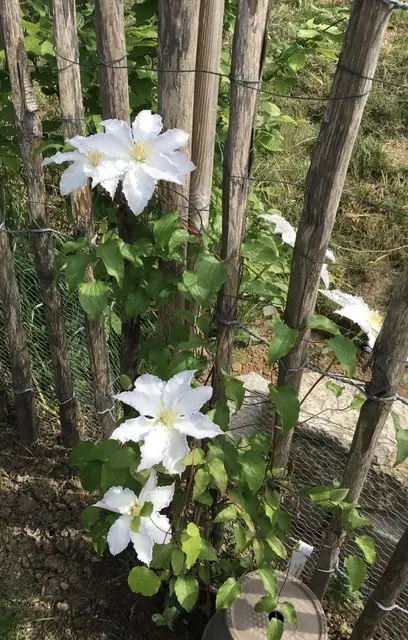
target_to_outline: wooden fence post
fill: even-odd
[[[180,128],[190,134],[190,140],[183,150],[190,154],[193,123],[195,76],[198,32],[200,9],[200,0],[174,0],[170,3],[166,0],[158,0],[158,31],[159,35],[158,60],[159,113],[163,116],[164,128]],[[190,176],[186,175],[183,186],[163,183],[160,189],[160,193],[167,210],[178,211],[181,217],[187,221],[190,184]]]
[[[199,230],[208,228],[214,161],[214,153],[219,83],[219,75],[222,45],[224,6],[226,0],[206,0],[201,3],[199,22],[199,36],[197,46],[196,71],[194,101],[194,112],[192,146],[192,160],[197,168],[191,175],[189,225],[191,229]]]
[[[219,294],[217,304],[218,326],[218,337],[213,379],[214,399],[221,398],[223,394],[222,371],[230,371],[231,366],[235,315],[241,275],[241,257],[240,253],[245,229],[246,211],[249,186],[248,179],[251,171],[255,118],[258,102],[258,90],[261,82],[267,34],[269,4],[268,0],[239,0],[233,43],[231,71],[231,92],[229,128],[224,157],[222,238],[221,258],[228,261],[228,273],[226,282]]]
[[[24,46],[24,38],[20,22],[20,11],[19,0],[0,0],[0,6],[4,40],[14,108],[28,198],[28,206],[31,217],[35,224],[39,228],[48,226],[45,203],[46,197],[42,157],[36,150],[42,139],[42,128],[31,80],[27,56]],[[78,439],[76,421],[76,407],[70,367],[68,346],[65,333],[63,309],[56,282],[54,266],[55,252],[54,239],[50,232],[32,234],[35,261],[43,300],[51,355],[53,363],[63,440],[68,447]]]
[[[76,25],[76,11],[75,0],[52,0],[60,103],[63,125],[64,138],[71,138],[76,135],[85,135],[86,131],[81,84]],[[115,422],[110,411],[112,404],[112,393],[110,379],[110,370],[104,323],[104,318],[92,319],[88,316],[86,320],[92,375],[95,407],[103,436],[109,437],[114,428]],[[89,185],[74,191],[71,195],[72,209],[76,235],[86,237],[90,244],[94,243],[95,228],[92,207],[92,197]],[[88,279],[93,280],[93,274],[92,267],[88,267]],[[67,61],[76,61],[74,64]]]
[[[103,118],[130,121],[129,93],[125,33],[124,0],[96,0],[96,18],[97,48],[100,65],[100,92]],[[130,377],[132,381],[136,378],[139,366],[140,350],[140,334],[141,328],[140,317],[134,317],[122,323],[121,351],[120,358],[121,373],[125,374]],[[118,193],[115,199],[118,219],[119,235],[126,243],[134,242],[137,219],[129,210],[122,194]]]
[[[380,0],[354,0],[344,45],[335,74],[331,93],[311,162],[306,181],[303,212],[299,223],[291,270],[290,282],[284,320],[290,327],[298,329],[299,335],[296,345],[282,360],[279,371],[278,385],[288,385],[299,391],[306,356],[308,331],[307,320],[314,311],[321,275],[321,269],[324,262],[342,191],[352,151],[358,132],[367,98],[372,86],[372,78],[375,72],[381,46],[392,9],[389,4]],[[274,435],[273,452],[273,467],[285,468],[288,461],[293,431],[284,435],[277,424]]]
[[[8,339],[11,365],[11,376],[14,393],[17,419],[17,427],[20,439],[24,444],[30,444],[36,440],[39,434],[35,392],[31,375],[29,357],[23,325],[18,286],[15,274],[12,255],[6,230],[0,215],[0,263],[2,267],[2,274],[0,278],[0,300],[4,315]]]
[[[371,596],[367,602],[356,623],[349,640],[371,640],[381,622],[389,612],[393,609],[395,604],[408,582],[408,527],[399,541],[389,562]]]
[[[397,392],[408,361],[408,270],[407,268],[394,292],[379,336],[375,344],[373,354],[372,376],[366,388],[367,399],[361,409],[358,421],[340,486],[350,488],[346,499],[350,502],[358,501],[370,468],[379,437],[392,407],[393,398]],[[328,527],[326,538],[317,567],[310,581],[310,587],[321,600],[326,591],[338,560],[341,546],[345,535],[338,523],[332,521]]]

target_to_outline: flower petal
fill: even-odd
[[[139,165],[133,164],[126,172],[123,182],[123,191],[129,207],[134,214],[138,215],[143,212],[154,193],[155,187],[155,179],[143,170],[144,165]]]
[[[181,395],[178,395],[178,399],[173,405],[174,409],[178,411],[182,416],[184,415],[188,416],[196,413],[201,409],[203,405],[211,399],[213,392],[212,386],[202,386],[196,388],[190,389]]]
[[[166,384],[156,376],[149,374],[143,374],[136,379],[133,390],[120,393],[114,397],[137,410],[140,414],[155,417],[157,418],[162,408],[162,394]]]
[[[259,217],[273,223],[275,225],[274,234],[281,235],[282,241],[292,247],[294,247],[296,239],[296,235],[297,231],[290,223],[281,216],[277,214],[263,214]]]
[[[143,110],[136,117],[132,125],[133,137],[135,142],[152,139],[156,139],[163,127],[161,115],[156,114],[152,114],[151,110]]]
[[[168,447],[168,436],[169,430],[162,427],[155,427],[147,434],[144,440],[144,443],[141,447],[141,461],[138,468],[138,472],[145,469],[149,469],[155,465],[163,461],[165,448]]]
[[[86,185],[88,180],[88,176],[84,170],[84,165],[78,162],[75,162],[62,173],[60,184],[60,192],[63,196],[68,194],[75,190],[75,189],[80,188]]]
[[[94,506],[100,507],[116,513],[125,514],[123,515],[129,514],[131,507],[137,502],[137,498],[133,491],[127,488],[124,488],[120,486],[115,486],[110,488],[109,488],[101,500],[97,502]]]
[[[196,169],[196,167],[194,164],[186,154],[179,152],[175,152],[167,154],[168,159],[174,164],[182,175],[185,175],[190,173]]]
[[[344,306],[352,304],[359,304],[363,303],[364,305],[364,300],[360,297],[345,293],[340,290],[332,289],[334,290],[327,291],[323,290],[319,290],[320,294],[321,293],[331,300],[336,304],[340,306]]]
[[[163,180],[181,185],[183,184],[183,174],[175,164],[169,160],[169,158],[165,154],[151,152],[141,167],[148,177],[149,176],[155,180]]]
[[[147,481],[140,492],[139,498],[140,502],[152,502],[155,510],[157,512],[169,506],[174,494],[175,485],[167,486],[157,487],[157,477],[156,472],[152,470]]]
[[[123,444],[130,441],[137,442],[144,440],[147,435],[154,427],[156,423],[154,419],[150,419],[143,416],[136,417],[138,418],[129,419],[124,422],[112,432],[110,439],[114,439],[119,441]]]
[[[196,413],[190,416],[180,417],[174,425],[181,433],[200,439],[205,438],[212,438],[223,433],[219,426],[214,423],[206,416],[200,413]]]
[[[369,318],[370,310],[367,304],[363,302],[362,304],[350,304],[345,306],[341,309],[335,311],[335,313],[343,317],[347,318],[359,326],[367,335],[371,328],[370,320]]]
[[[88,163],[89,161],[86,155],[77,151],[70,152],[58,152],[52,156],[48,157],[43,160],[43,165],[56,164],[61,164],[65,162],[69,162]]]
[[[170,474],[177,474],[182,473],[185,469],[185,465],[181,462],[190,450],[187,441],[186,436],[175,428],[172,428],[167,430],[168,436],[166,439],[162,458],[164,466]]]
[[[169,129],[162,134],[158,136],[155,142],[155,148],[159,151],[166,154],[173,152],[183,147],[187,144],[190,137],[188,133],[180,129]]]
[[[130,529],[131,517],[126,515],[122,515],[113,523],[109,530],[107,537],[107,541],[110,552],[115,556],[125,550],[129,543],[131,538],[131,533]]]
[[[328,249],[326,252],[326,258],[334,262],[336,261],[335,256],[332,250]]]
[[[119,178],[117,178],[113,179],[105,180],[101,182],[101,186],[108,192],[112,200],[113,198],[114,200],[115,195],[119,182]]]
[[[329,288],[330,284],[330,279],[328,270],[328,266],[327,264],[323,264],[322,266],[321,273],[321,278],[327,290]]]
[[[195,370],[186,370],[175,375],[166,383],[162,393],[162,402],[165,407],[173,408],[182,398],[186,394],[191,390],[191,382],[196,372]]]
[[[116,179],[114,180],[118,181],[120,177],[124,175],[129,165],[126,161],[119,159],[113,160],[105,159],[95,166],[90,167],[90,172],[92,179],[92,186],[93,188],[97,185],[105,181]]]
[[[133,144],[131,127],[129,125],[126,121],[115,119],[102,120],[102,124],[105,129],[105,133],[113,135],[121,139],[125,143],[129,145]]]
[[[138,559],[145,564],[149,565],[152,560],[153,548],[154,543],[151,537],[145,533],[137,533],[131,532],[130,537],[137,555]]]
[[[167,516],[158,513],[154,513],[148,518],[143,518],[141,522],[140,532],[148,536],[157,544],[165,544],[169,543],[172,537],[172,532],[171,525]]]
[[[86,146],[87,152],[92,151],[96,151],[104,154],[108,157],[115,158],[129,159],[129,155],[132,149],[133,148],[118,136],[106,133],[98,133],[88,136],[86,139]]]

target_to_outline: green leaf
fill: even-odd
[[[283,614],[285,618],[289,623],[291,626],[296,627],[298,622],[297,617],[296,610],[294,606],[291,602],[286,601],[282,603],[281,608]]]
[[[282,621],[276,618],[272,618],[268,623],[267,632],[267,640],[279,640],[282,638],[284,630],[284,625]]]
[[[208,506],[212,505],[214,501],[209,491],[205,491],[205,492],[199,495],[196,499],[200,504],[204,504]]]
[[[253,549],[256,563],[257,568],[258,567],[262,564],[265,554],[265,547],[263,541],[257,538],[255,538],[252,542]]]
[[[287,61],[289,66],[292,70],[296,72],[302,69],[303,69],[306,64],[306,56],[304,52],[302,51],[298,51],[290,56]]]
[[[310,329],[324,331],[333,335],[337,335],[340,334],[340,330],[336,323],[335,323],[324,315],[315,314],[308,318],[307,325]]]
[[[159,591],[161,584],[160,578],[151,570],[146,567],[138,566],[131,570],[128,576],[128,584],[132,591],[147,596],[153,596]]]
[[[105,282],[99,281],[94,281],[92,282],[87,282],[79,284],[79,300],[81,305],[85,311],[91,318],[95,319],[101,316],[108,304],[109,292],[110,291],[109,287]]]
[[[119,248],[118,241],[114,240],[108,240],[103,244],[96,247],[96,254],[104,263],[107,273],[116,279],[119,286],[121,285],[124,277],[124,258]]]
[[[408,430],[401,427],[400,419],[398,414],[394,412],[391,412],[392,417],[396,434],[397,448],[397,457],[394,466],[401,464],[408,458]]]
[[[182,550],[178,548],[174,548],[171,557],[171,564],[173,571],[175,575],[179,575],[182,569],[183,569],[185,556]]]
[[[153,512],[154,508],[154,506],[152,502],[148,501],[143,504],[143,505],[140,511],[140,517],[145,518],[149,518]]]
[[[205,585],[209,585],[211,582],[211,575],[209,567],[206,565],[200,565],[199,570],[199,576],[201,580]]]
[[[269,363],[271,364],[287,354],[295,344],[298,336],[298,331],[287,326],[286,324],[280,322],[275,325],[273,338],[269,345],[268,353]]]
[[[199,448],[195,448],[188,453],[183,460],[183,464],[187,466],[199,466],[204,463],[205,455],[203,449]]]
[[[132,379],[128,376],[124,374],[120,374],[120,383],[121,389],[126,390],[131,390],[133,386],[133,384]]]
[[[171,542],[166,544],[155,544],[153,548],[153,556],[152,561],[150,565],[153,568],[164,569],[168,569],[170,566],[171,558],[173,547],[173,543]]]
[[[198,469],[195,475],[194,479],[193,496],[193,500],[194,500],[206,491],[207,488],[211,481],[211,477],[209,473],[203,469]]]
[[[179,248],[183,245],[188,241],[190,237],[188,232],[184,228],[180,228],[175,230],[172,234],[170,239],[168,243],[168,252],[170,257],[177,257]]]
[[[218,523],[230,521],[236,519],[236,518],[238,514],[238,510],[236,506],[234,505],[229,505],[229,506],[225,508],[217,514],[217,515],[214,520],[215,523]]]
[[[351,379],[354,376],[356,368],[357,358],[357,347],[351,340],[341,335],[338,335],[328,341],[328,343],[334,351],[338,359]]]
[[[327,389],[328,389],[334,394],[336,398],[339,398],[342,394],[344,390],[344,387],[336,383],[331,380],[328,380],[325,385]]]
[[[76,444],[71,453],[69,457],[70,463],[75,466],[79,467],[89,460],[89,456],[94,446],[93,442],[82,440]]]
[[[197,601],[199,593],[199,587],[198,582],[195,577],[189,576],[179,576],[176,581],[174,589],[178,601],[183,608],[188,612],[192,610]]]
[[[115,440],[110,439],[100,441],[94,444],[93,448],[88,457],[89,460],[98,460],[102,462],[108,461],[113,454],[120,449],[120,443]]]
[[[300,405],[297,393],[292,387],[282,386],[275,387],[272,383],[269,387],[270,396],[277,412],[281,417],[281,424],[282,430],[286,433],[290,431],[297,423],[300,411]]]
[[[145,312],[149,305],[149,298],[146,293],[143,289],[139,288],[137,292],[133,292],[128,295],[125,302],[125,314],[127,319],[128,319],[142,315]]]
[[[361,516],[357,508],[354,508],[348,515],[348,521],[350,525],[353,530],[360,529],[370,525],[371,523],[370,519],[365,517]]]
[[[86,277],[86,270],[90,260],[89,254],[83,252],[79,252],[70,255],[65,258],[66,265],[65,272],[65,276],[68,287],[68,291],[71,295],[75,291],[79,284],[85,281]]]
[[[161,217],[153,224],[153,231],[156,243],[162,250],[168,247],[170,240],[172,236],[175,231],[180,229],[180,219],[178,214],[174,212],[168,212],[160,216]]]
[[[363,395],[357,394],[355,394],[352,399],[352,400],[350,404],[350,408],[356,410],[360,410],[367,398]]]
[[[182,542],[181,547],[186,556],[185,565],[186,569],[190,569],[196,562],[200,553],[201,549],[201,542],[202,542],[200,537],[186,537]]]
[[[237,411],[241,408],[244,401],[245,393],[244,385],[243,381],[237,379],[223,372],[223,381],[225,394],[228,399],[234,403]]]
[[[230,607],[236,599],[240,596],[241,592],[241,584],[234,579],[236,578],[230,577],[221,585],[218,591],[216,598],[216,611]]]
[[[287,552],[285,547],[282,542],[277,536],[273,534],[269,534],[265,539],[272,550],[277,556],[283,559],[287,558]]]
[[[349,490],[348,488],[342,488],[327,486],[319,486],[306,489],[306,493],[312,502],[316,504],[322,504],[327,503],[338,504],[343,501],[344,501],[348,494]]]
[[[108,489],[113,486],[123,486],[126,480],[126,470],[122,468],[114,468],[109,465],[109,463],[103,463],[102,466],[100,484],[101,489],[105,492]]]
[[[277,584],[276,573],[274,569],[268,565],[264,567],[256,569],[259,576],[260,576],[263,582],[264,587],[268,593],[270,595],[274,598],[278,597],[277,596],[277,590],[278,588]]]
[[[217,487],[223,495],[226,491],[228,481],[228,477],[225,468],[224,463],[220,459],[216,458],[211,458],[208,463],[208,469],[214,480]]]
[[[362,558],[350,554],[347,558],[345,563],[349,579],[351,591],[353,592],[358,590],[361,586],[366,578],[367,572],[366,564]]]
[[[188,524],[186,530],[187,534],[191,537],[200,537],[200,531],[197,525],[196,524],[191,522],[191,523]]]
[[[227,277],[228,263],[218,261],[215,257],[207,255],[203,255],[198,261],[195,272],[187,271],[183,271],[182,281],[179,285],[179,288],[183,294],[197,302],[204,307],[210,304],[215,295],[219,290]]]
[[[241,465],[243,478],[251,491],[257,493],[264,481],[266,473],[266,464],[264,458],[259,454],[253,451],[245,451],[241,457],[240,455],[239,461]]]
[[[230,410],[228,404],[226,400],[221,397],[216,403],[214,408],[212,417],[211,418],[214,423],[219,425],[224,432],[228,429],[230,418]]]
[[[242,246],[242,256],[254,262],[266,263],[270,264],[274,262],[278,256],[278,250],[273,239],[267,236],[262,237],[258,237],[254,239],[247,240]]]
[[[217,561],[218,557],[217,553],[215,549],[208,540],[202,538],[201,543],[201,550],[199,555],[199,559],[201,560],[210,561]]]
[[[237,552],[242,553],[245,549],[247,545],[247,536],[245,528],[241,525],[241,524],[237,523],[234,526],[234,536],[236,544]]]
[[[376,561],[376,547],[373,539],[367,535],[363,535],[355,538],[355,542],[359,548],[360,548],[364,555],[366,562],[370,564],[370,565],[374,565]]]
[[[269,613],[275,610],[277,605],[277,598],[269,595],[263,597],[254,605],[254,610],[259,613]]]
[[[116,451],[109,459],[109,465],[114,468],[127,468],[135,466],[138,459],[136,452],[129,446],[125,446]]]
[[[85,529],[90,530],[95,524],[99,519],[101,511],[100,507],[91,506],[87,506],[81,513],[80,518],[81,522]]]
[[[98,461],[90,461],[83,464],[80,469],[80,478],[82,486],[85,490],[92,492],[100,488],[101,480],[102,464]]]

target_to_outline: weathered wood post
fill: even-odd
[[[56,56],[58,75],[59,92],[64,136],[69,139],[76,135],[82,135],[86,134],[78,50],[78,43],[76,25],[76,11],[75,0],[52,0]],[[90,356],[95,407],[103,436],[110,436],[116,424],[110,411],[112,404],[109,361],[104,324],[104,318],[93,319],[88,316],[86,321]],[[86,237],[90,244],[94,243],[95,227],[92,206],[91,189],[87,186],[76,190],[71,195],[72,210],[76,235]],[[88,279],[93,280],[93,273],[91,265],[87,272]],[[75,61],[74,65],[68,61]]]
[[[103,119],[117,119],[130,122],[129,94],[125,35],[124,0],[96,0],[96,16],[97,48],[99,60],[100,93],[102,108]],[[122,323],[121,354],[120,361],[122,373],[130,377],[132,381],[136,378],[139,366],[140,350],[140,317],[136,316]],[[136,217],[129,211],[122,194],[118,193],[115,200],[118,219],[118,227],[120,236],[126,243],[134,242],[137,223]]]
[[[291,327],[299,330],[297,345],[282,360],[279,370],[278,385],[288,385],[299,391],[306,355],[308,330],[307,319],[313,314],[321,276],[321,269],[324,262],[342,191],[352,151],[358,132],[365,105],[372,86],[372,78],[375,72],[382,43],[392,8],[382,0],[354,0],[352,7],[344,45],[337,67],[330,96],[307,176],[303,211],[300,219],[293,256],[289,288],[284,320]],[[285,434],[276,426],[273,445],[273,467],[285,468],[288,461],[293,431]]]
[[[397,391],[408,361],[408,268],[406,270],[394,291],[380,334],[373,349],[372,377],[366,387],[367,398],[361,410],[340,486],[350,488],[346,500],[350,502],[358,501],[371,465],[380,434],[391,410],[393,399]],[[329,524],[318,565],[310,581],[310,586],[317,596],[322,599],[328,587],[334,569],[337,565],[341,546],[344,539],[344,532],[339,524],[333,521]]]
[[[19,293],[9,242],[2,215],[0,211],[0,263],[2,267],[2,273],[0,279],[0,301],[4,316],[8,339],[11,365],[11,378],[15,399],[18,432],[20,440],[25,444],[29,444],[35,441],[39,434],[35,392],[30,369],[30,363],[23,324]]]
[[[20,22],[20,8],[18,0],[0,0],[0,12],[16,122],[28,196],[28,207],[31,218],[39,228],[48,226],[45,203],[46,197],[42,157],[36,150],[42,139],[42,128],[30,75],[27,55],[24,46],[24,38]],[[54,262],[55,254],[54,239],[50,232],[32,234],[35,262],[41,289],[56,384],[56,390],[59,404],[62,437],[66,446],[74,443],[78,437],[76,422],[76,410],[73,384],[70,369],[69,354],[64,325],[64,315],[55,277]]]
[[[368,600],[355,625],[349,640],[371,640],[383,619],[395,608],[396,602],[408,583],[408,528],[407,528],[398,543],[390,560],[370,598]]]
[[[233,44],[231,71],[231,85],[230,120],[224,158],[222,239],[221,258],[228,261],[228,273],[226,282],[219,294],[217,304],[218,325],[217,346],[213,378],[214,398],[223,397],[222,371],[231,371],[234,328],[232,324],[235,317],[241,274],[241,247],[245,230],[246,212],[249,185],[248,180],[251,171],[255,118],[258,102],[258,91],[261,82],[267,33],[269,0],[239,0]]]
[[[219,74],[222,44],[224,8],[225,0],[206,0],[201,3],[199,22],[199,35],[197,47],[193,129],[192,146],[192,160],[197,168],[191,175],[189,224],[190,228],[198,230],[208,228],[214,161],[214,153],[219,84]]]

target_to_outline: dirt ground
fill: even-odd
[[[182,620],[173,633],[166,629],[156,627],[151,620],[152,613],[160,612],[159,603],[147,598],[139,598],[128,589],[126,579],[129,568],[126,559],[113,557],[108,554],[101,558],[93,551],[90,540],[84,534],[79,518],[80,512],[91,500],[81,489],[73,469],[69,466],[65,450],[56,444],[56,433],[43,437],[40,443],[27,449],[16,442],[14,430],[2,426],[0,434],[0,637],[4,640],[102,640],[108,639],[147,640],[199,640],[206,620],[200,610],[194,615],[194,627]]]

